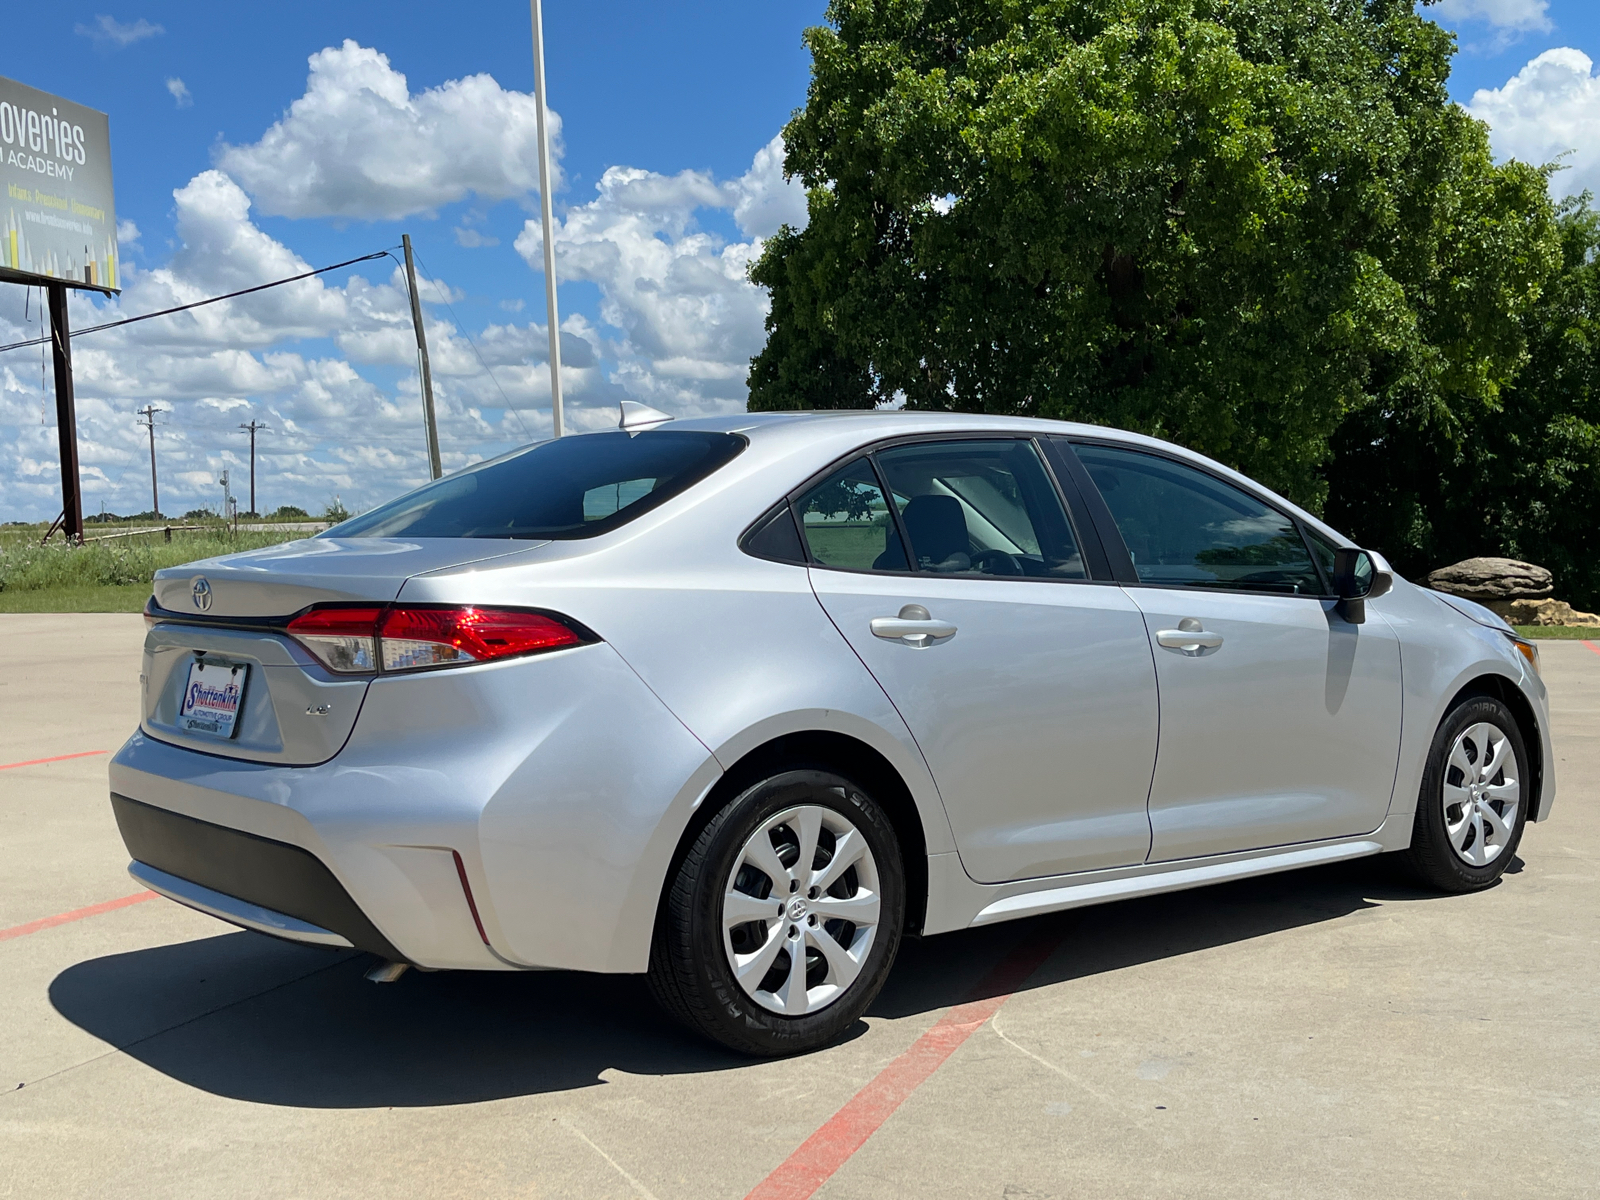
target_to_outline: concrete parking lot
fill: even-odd
[[[910,943],[869,1018],[843,1043],[805,1059],[752,1064],[696,1040],[657,1013],[640,979],[547,973],[485,976],[411,973],[390,987],[365,983],[366,956],[292,947],[138,893],[107,803],[106,760],[136,723],[140,617],[0,615],[0,765],[0,804],[0,1196],[746,1197],[901,1197],[1595,1197],[1600,1181],[1600,653],[1582,642],[1544,643],[1561,792],[1552,820],[1529,829],[1510,875],[1486,894],[1449,898],[1418,892],[1388,860],[1367,860]]]

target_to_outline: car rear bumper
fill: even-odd
[[[172,812],[113,793],[110,801],[124,840],[134,860],[129,869],[133,878],[159,894],[242,927],[303,943],[362,949],[392,960],[403,957],[366,916],[325,864],[305,849]]]
[[[279,916],[331,933],[362,949],[427,968],[500,970],[538,968],[625,972],[645,969],[662,880],[694,805],[721,773],[715,759],[604,643],[530,658],[374,680],[346,747],[325,764],[292,766],[205,753],[140,732],[130,738],[110,763],[110,788],[132,859],[177,880],[152,889],[243,926],[301,941]]]

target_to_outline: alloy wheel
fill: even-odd
[[[725,884],[722,908],[723,944],[731,970],[743,991],[760,1006],[787,1017],[818,1012],[838,999],[857,978],[877,936],[881,904],[877,864],[863,833],[841,814],[818,805],[802,805],[772,815],[745,841]]]
[[[1481,722],[1469,726],[1456,738],[1446,762],[1442,791],[1445,832],[1451,847],[1462,861],[1474,867],[1483,867],[1496,860],[1512,840],[1523,795],[1516,756],[1505,732],[1493,723]]]

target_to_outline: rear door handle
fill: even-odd
[[[1224,640],[1221,634],[1206,631],[1199,620],[1194,618],[1184,618],[1179,623],[1179,628],[1175,630],[1159,630],[1156,634],[1157,643],[1163,647],[1179,650],[1188,654],[1197,654],[1203,649],[1214,649],[1221,646]]]
[[[926,608],[920,605],[910,604],[903,607],[896,617],[877,617],[870,620],[871,631],[875,636],[889,640],[899,640],[910,646],[921,648],[929,646],[937,640],[949,638],[957,632],[957,626],[949,622],[931,618]]]

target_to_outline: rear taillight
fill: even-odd
[[[578,645],[588,640],[558,619],[540,613],[511,609],[475,607],[401,607],[386,609],[372,607],[312,608],[291,621],[286,630],[331,670],[342,673],[398,672],[479,662]]]
[[[331,670],[340,673],[369,673],[377,669],[378,657],[376,645],[377,625],[383,609],[376,607],[328,607],[310,609],[288,622],[287,631]]]
[[[391,609],[384,618],[380,631],[383,670],[396,671],[490,660],[580,644],[583,639],[565,624],[545,615],[524,611],[488,608],[399,608]]]

